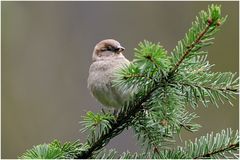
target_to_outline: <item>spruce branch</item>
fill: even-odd
[[[223,103],[225,102],[221,99],[223,98],[229,102],[231,105],[231,98],[235,98],[234,95],[238,94],[238,87],[239,79],[240,78],[236,77],[236,73],[226,72],[220,73],[222,72],[210,73],[202,73],[198,74],[194,73],[188,73],[188,75],[182,78],[176,82],[178,87],[182,88],[182,93],[187,96],[187,101],[190,102],[195,101],[196,103],[192,105],[194,108],[198,101],[202,102],[204,106],[207,106],[208,102],[210,102],[218,106],[217,100]]]
[[[239,150],[239,134],[237,130],[235,133],[230,129],[226,129],[228,130],[222,130],[222,133],[217,133],[214,137],[213,133],[203,136],[198,139],[196,139],[194,143],[190,141],[185,143],[185,147],[181,148],[180,146],[179,150],[183,151],[188,154],[191,158],[195,159],[208,158],[238,158],[239,156],[237,151]]]
[[[201,126],[193,122],[198,116],[194,113],[189,113],[186,108],[186,103],[195,107],[200,101],[206,106],[210,102],[218,106],[217,101],[224,102],[223,99],[231,103],[231,99],[239,92],[238,88],[239,78],[236,78],[236,73],[226,72],[210,72],[211,66],[207,60],[207,52],[201,49],[213,43],[214,35],[219,29],[219,26],[225,22],[226,18],[221,16],[220,6],[214,5],[210,5],[207,12],[202,10],[183,40],[179,41],[175,49],[171,53],[172,57],[168,55],[166,50],[159,43],[155,44],[147,41],[141,42],[135,52],[135,57],[132,63],[123,67],[116,72],[113,82],[113,85],[123,92],[131,92],[130,98],[120,110],[116,117],[109,113],[98,113],[88,112],[81,123],[84,127],[80,130],[83,132],[90,131],[87,142],[83,144],[77,143],[68,145],[72,147],[64,147],[59,143],[51,143],[50,145],[38,146],[27,152],[21,158],[34,157],[75,158],[81,159],[86,158],[166,158],[170,159],[177,158],[188,158],[225,157],[224,152],[233,157],[236,156],[234,152],[239,147],[239,136],[237,131],[235,134],[229,129],[213,136],[213,133],[204,136],[194,142],[189,141],[185,143],[185,147],[172,148],[175,136],[179,134],[182,129],[192,132],[198,131]],[[102,149],[113,138],[129,127],[133,128],[136,136],[144,151],[143,153],[134,153],[124,152],[123,154],[119,154],[114,150],[107,151]]]
[[[185,141],[185,146],[183,147],[179,146],[174,149],[167,149],[148,151],[150,152],[135,153],[125,152],[119,155],[115,150],[108,150],[110,151],[105,150],[100,153],[96,156],[97,158],[102,157],[98,155],[104,155],[103,158],[107,158],[111,154],[111,158],[130,159],[156,159],[154,158],[161,159],[192,159],[215,158],[219,159],[226,158],[226,159],[233,158],[238,159],[239,157],[238,153],[239,149],[239,135],[238,131],[235,131],[235,133],[230,129],[225,129],[227,130],[222,130],[221,133],[216,133],[218,134],[214,135],[213,132],[204,136],[200,137],[199,139],[195,139],[195,142],[190,141]],[[152,154],[156,152],[158,153],[156,154]]]
[[[61,142],[57,140],[55,140],[49,144],[43,144],[35,146],[31,149],[27,150],[21,157],[18,158],[23,159],[71,159],[76,158],[78,153],[86,149],[88,146],[85,144],[80,143],[78,140],[72,143],[73,142],[67,142],[63,144],[61,144]]]
[[[221,23],[225,22],[225,18],[221,18],[220,13],[220,7],[212,5],[210,8],[208,13],[204,12],[201,12],[200,19],[197,19],[196,23],[190,31],[185,41],[184,42],[180,42],[175,55],[174,54],[172,62],[176,62],[173,68],[169,71],[170,62],[168,61],[169,57],[167,56],[165,51],[159,45],[155,45],[151,43],[146,41],[139,45],[140,49],[136,49],[136,58],[133,62],[133,66],[137,67],[132,70],[122,70],[122,71],[117,78],[116,82],[120,88],[129,88],[133,86],[132,82],[134,78],[136,82],[139,77],[133,77],[129,73],[133,71],[135,75],[144,74],[148,77],[152,77],[154,80],[153,82],[148,79],[142,79],[142,83],[149,84],[141,90],[139,92],[137,102],[130,105],[123,109],[115,123],[113,123],[109,133],[101,135],[99,139],[96,143],[93,143],[89,150],[85,152],[83,157],[78,158],[85,158],[90,157],[94,151],[99,149],[99,146],[103,147],[106,143],[105,138],[112,138],[122,132],[124,128],[129,126],[131,121],[138,118],[137,113],[142,110],[147,110],[154,106],[162,106],[164,105],[159,105],[159,101],[157,101],[157,97],[163,101],[163,96],[159,98],[157,94],[166,86],[170,84],[174,73],[179,67],[187,57],[189,57],[188,61],[185,61],[190,63],[192,61],[192,57],[201,55],[203,53],[198,51],[199,49],[212,43],[208,41],[214,39],[210,37],[217,31],[216,27]],[[196,97],[200,95],[204,103],[205,101],[205,94],[201,89]],[[177,106],[172,109],[176,111],[181,106],[175,105]],[[127,77],[131,77],[131,81],[124,81]],[[138,83],[134,83],[137,87],[141,88]],[[162,111],[158,109],[162,107],[157,107],[160,114]],[[181,124],[177,124],[182,127],[186,125]],[[194,54],[191,58],[190,53]],[[155,124],[154,120],[153,122],[149,124]],[[186,51],[182,52],[185,47]],[[172,96],[166,95],[170,98]],[[182,55],[179,59],[179,55]],[[152,145],[156,148],[156,145]],[[159,70],[159,65],[161,67]],[[171,131],[174,133],[174,130]]]
[[[111,127],[110,124],[111,121],[114,121],[114,116],[111,114],[107,113],[103,114],[98,114],[100,113],[95,114],[92,112],[90,111],[86,113],[86,116],[83,116],[83,121],[79,122],[85,126],[79,131],[84,132],[88,130],[93,131],[99,130],[99,132],[104,131],[104,132],[109,128]]]
[[[183,40],[178,42],[178,44],[171,54],[172,54],[172,61],[174,65],[171,70],[169,75],[172,76],[178,69],[181,64],[185,61],[186,64],[188,64],[192,57],[200,56],[207,54],[207,52],[203,51],[199,51],[201,48],[209,45],[213,44],[212,40],[215,38],[211,37],[219,30],[218,27],[224,23],[227,17],[221,17],[221,13],[220,8],[221,7],[212,5],[209,8],[208,12],[202,11],[199,14],[199,19],[197,16],[196,20],[191,27]]]
[[[157,70],[161,70],[162,72],[166,71],[164,69],[168,67],[170,63],[168,58],[167,51],[158,43],[159,44],[154,44],[151,42],[144,40],[144,42],[140,42],[139,44],[139,48],[135,48],[135,58],[133,61],[133,63],[138,64],[138,67],[140,67],[142,71],[148,71],[150,70],[154,72],[155,68]]]
[[[200,157],[205,158],[214,157],[216,155],[220,154],[220,155],[225,152],[232,150],[237,150],[239,147],[239,143],[234,143],[236,144],[231,144],[228,146],[227,146],[224,148],[211,152],[204,154],[198,157],[194,157],[194,159],[199,159]],[[233,153],[234,158],[238,158],[237,154],[236,153],[236,157]],[[227,158],[231,158],[229,157],[225,157],[223,154],[222,157]]]
[[[186,47],[187,49],[183,54],[183,55],[180,59],[175,65],[171,71],[170,73],[172,74],[177,70],[179,66],[183,61],[190,53],[193,49],[200,41],[205,34],[206,34],[213,22],[212,20],[209,20],[207,25],[205,29],[200,33],[199,34],[196,39],[191,45]]]
[[[107,133],[101,135],[96,141],[91,144],[89,144],[90,146],[87,150],[83,152],[79,155],[77,157],[78,159],[82,159],[89,158],[92,156],[93,152],[98,150],[105,146],[110,140],[112,138],[116,136],[122,132],[130,123],[135,117],[136,113],[141,110],[142,110],[144,106],[144,102],[146,102],[154,91],[158,88],[156,87],[155,87],[144,97],[141,100],[134,104],[130,107],[128,107],[129,109],[127,113],[125,113],[121,112],[115,121],[110,124],[111,126]]]

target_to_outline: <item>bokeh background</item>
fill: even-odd
[[[48,143],[57,138],[63,142],[79,139],[84,143],[86,135],[79,133],[81,116],[87,111],[101,111],[99,105],[89,93],[87,87],[87,79],[93,48],[98,41],[108,38],[113,38],[119,41],[126,49],[126,57],[132,60],[133,56],[133,50],[139,42],[145,39],[154,42],[159,42],[170,52],[175,46],[178,40],[182,39],[199,11],[208,7],[212,2],[1,2],[2,8],[2,94],[1,136],[2,158],[15,158],[33,146],[44,142]],[[213,2],[222,6],[222,15],[228,15],[227,21],[216,35],[215,45],[208,47],[210,63],[217,65],[212,70],[217,71],[225,71],[238,72],[239,51],[238,46],[239,25],[238,10],[238,2]],[[212,131],[216,132],[229,127],[237,130],[239,113],[238,100],[234,100],[232,107],[226,103],[218,109],[214,106],[210,106],[207,109],[201,106],[195,110],[201,116],[197,121],[203,126],[198,133],[182,132],[182,140],[193,139]],[[115,148],[121,152],[128,150],[133,152],[139,149],[136,139],[130,129],[112,140],[107,148]]]

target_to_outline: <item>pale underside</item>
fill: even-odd
[[[131,63],[125,58],[123,57],[117,57],[119,58],[101,60],[93,62],[90,67],[89,72],[88,83],[88,87],[90,90],[92,94],[100,103],[106,107],[111,107],[117,109],[122,107],[125,101],[127,101],[130,95],[129,92],[124,92],[120,90],[115,86],[112,85],[112,81],[114,78],[114,72],[124,65]]]

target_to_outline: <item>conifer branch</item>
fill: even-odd
[[[110,139],[116,136],[122,132],[129,124],[135,117],[136,113],[143,109],[144,108],[144,104],[143,103],[147,101],[151,96],[154,91],[157,90],[158,87],[157,86],[151,90],[146,96],[137,103],[132,106],[128,107],[130,108],[128,112],[126,114],[122,114],[122,116],[117,116],[119,117],[115,121],[111,123],[111,127],[108,132],[100,136],[99,139],[91,144],[90,144],[91,146],[85,151],[81,152],[81,154],[77,156],[77,159],[83,159],[90,158],[92,155],[94,151],[98,150],[103,147],[108,143]]]
[[[178,44],[170,57],[162,46],[146,41],[139,43],[139,48],[135,50],[135,57],[132,63],[125,66],[116,72],[116,76],[113,81],[114,86],[124,92],[133,94],[129,94],[130,100],[126,102],[120,110],[116,118],[111,113],[96,114],[92,112],[88,112],[81,123],[85,126],[80,131],[90,131],[91,133],[84,144],[78,142],[61,144],[59,141],[48,144],[40,145],[26,152],[21,158],[76,158],[81,159],[88,158],[116,158],[116,150],[111,150],[106,154],[100,154],[101,149],[108,144],[110,140],[121,133],[125,128],[132,127],[135,129],[137,138],[145,150],[145,152],[140,154],[136,153],[132,155],[128,152],[123,154],[120,158],[166,158],[170,159],[175,158],[191,158],[220,157],[225,152],[232,155],[231,151],[238,149],[239,145],[239,137],[238,132],[234,135],[231,129],[217,134],[215,137],[211,134],[196,140],[195,142],[188,141],[185,146],[177,149],[165,149],[169,143],[174,141],[174,136],[179,133],[183,127],[188,131],[193,132],[197,131],[201,126],[192,122],[192,120],[198,117],[195,113],[189,113],[186,109],[186,104],[190,103],[192,106],[196,106],[200,100],[205,106],[209,101],[217,105],[217,100],[222,101],[221,97],[223,97],[231,103],[229,97],[234,97],[238,92],[238,78],[235,78],[236,74],[229,72],[223,73],[219,72],[215,73],[208,71],[211,67],[206,59],[207,52],[198,50],[213,43],[213,34],[219,30],[217,27],[225,21],[227,17],[221,17],[220,7],[216,5],[212,5],[208,8],[208,12],[202,10],[183,40],[178,42]]]
[[[239,142],[232,144],[230,144],[227,146],[223,148],[221,148],[218,150],[213,151],[202,155],[196,156],[198,157],[193,157],[193,159],[208,158],[212,157],[213,155],[218,154],[231,150],[235,150],[239,148]]]
[[[180,59],[175,65],[171,71],[170,74],[171,75],[177,70],[179,66],[183,61],[190,53],[196,45],[197,44],[199,43],[202,37],[206,34],[213,22],[214,21],[210,20],[209,19],[208,24],[204,30],[204,31],[201,32],[196,39],[191,45],[186,47],[187,49],[184,53],[182,57]]]
[[[208,158],[234,158],[232,157],[237,158],[236,155],[239,157],[239,156],[236,151],[239,150],[239,135],[238,130],[234,132],[230,129],[225,129],[227,130],[223,130],[219,133],[217,133],[214,137],[213,132],[197,139],[196,138],[194,143],[190,141],[186,143],[185,147],[181,147],[178,149],[188,154],[191,158],[195,159]],[[235,155],[234,151],[235,152],[237,153]],[[231,157],[226,157],[229,156]]]
[[[236,88],[227,88],[229,87],[218,88],[211,86],[207,86],[195,84],[181,83],[181,82],[177,84],[179,84],[185,86],[193,86],[199,88],[203,88],[207,90],[219,91],[224,92],[232,92],[236,94],[240,93],[238,92],[240,91]]]

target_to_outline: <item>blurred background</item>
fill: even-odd
[[[133,50],[139,42],[145,39],[154,42],[159,42],[170,52],[183,37],[200,10],[206,9],[212,2],[7,2],[1,2],[2,8],[2,79],[1,136],[2,158],[17,158],[26,150],[37,144],[50,142],[56,138],[64,142],[78,140],[85,142],[86,135],[79,133],[81,116],[90,110],[96,112],[102,109],[89,93],[87,86],[88,69],[91,63],[92,51],[96,43],[107,38],[113,38],[119,41],[126,49],[126,57],[132,61],[133,55]],[[225,71],[238,72],[239,52],[238,48],[239,22],[238,2],[215,2],[222,5],[222,15],[229,15],[226,23],[222,26],[221,31],[216,34],[215,44],[208,47],[210,63],[216,64],[212,71]],[[233,107],[226,103],[218,109],[214,106],[207,108],[200,106],[195,110],[200,116],[197,121],[203,126],[198,133],[182,132],[182,140],[193,139],[212,131],[217,132],[230,127],[236,130],[239,125],[238,119],[239,115],[238,100],[233,100]],[[132,131],[128,130],[112,140],[106,148],[115,148],[121,152],[128,150],[134,152],[139,149],[136,139]]]

